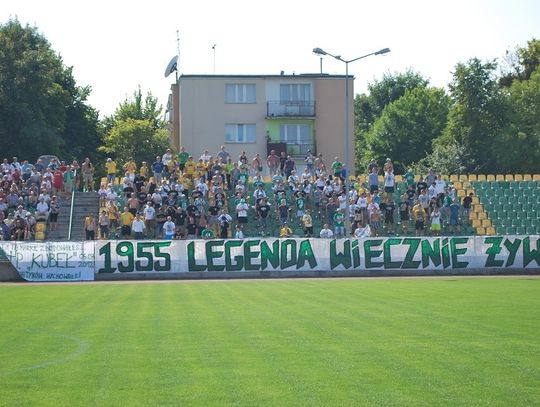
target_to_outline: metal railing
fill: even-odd
[[[70,241],[71,239],[72,232],[73,218],[74,204],[74,200],[76,188],[76,183],[77,171],[76,169],[73,178],[73,184],[71,200],[70,217],[69,219],[68,234],[67,240]]]
[[[267,101],[267,117],[315,117],[316,113],[316,105],[315,101]]]

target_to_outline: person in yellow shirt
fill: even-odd
[[[427,215],[425,210],[422,206],[420,202],[420,201],[417,200],[412,210],[412,214],[414,221],[415,219],[415,224],[416,236],[422,236],[424,232],[425,224],[425,223],[427,219]]]
[[[132,157],[130,157],[127,162],[123,165],[123,169],[126,174],[127,177],[133,179],[136,171],[136,165]]]
[[[118,226],[118,219],[119,215],[117,206],[114,204],[110,204],[107,209],[107,211],[109,219],[109,230],[114,233],[112,235],[117,237],[116,232],[116,230]]]
[[[206,181],[206,176],[207,164],[201,159],[200,158],[196,165],[196,174],[197,178],[204,178]]]
[[[107,158],[105,165],[107,173],[107,184],[111,184],[110,183],[114,184],[115,183],[117,167],[117,163],[110,158]]]
[[[146,161],[143,161],[141,167],[139,171],[139,175],[143,177],[147,180],[148,179],[149,169]]]
[[[194,157],[190,156],[189,157],[185,164],[185,173],[188,178],[193,179],[196,169],[196,164],[193,160],[193,158]]]
[[[284,222],[280,229],[279,236],[281,238],[286,238],[291,237],[293,233],[291,228],[288,226],[287,222]]]
[[[131,226],[134,219],[134,215],[130,212],[128,207],[125,207],[124,210],[120,215],[121,236],[124,237],[129,237],[131,234]]]

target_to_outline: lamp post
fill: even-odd
[[[349,100],[349,78],[348,69],[349,63],[374,55],[382,55],[390,52],[390,48],[384,48],[378,51],[367,54],[353,59],[347,60],[343,59],[340,55],[334,55],[325,51],[320,48],[314,48],[313,51],[315,54],[323,56],[326,55],[330,56],[340,61],[345,63],[346,68],[345,81],[345,126],[344,149],[344,162],[346,169],[345,185],[346,195],[346,204],[345,223],[349,229],[350,227],[350,219],[349,215],[350,209],[349,195],[350,183],[349,179],[350,173],[350,165],[348,157],[349,155]]]

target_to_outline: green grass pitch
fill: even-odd
[[[371,405],[384,406],[540,406],[540,278],[512,278],[349,279],[335,280],[293,280],[55,285],[0,285],[0,405],[101,406],[148,405],[343,406]]]

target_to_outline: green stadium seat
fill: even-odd
[[[524,227],[516,227],[516,234],[521,235],[525,235],[526,233],[526,228]]]
[[[516,218],[511,220],[512,222],[512,226],[515,227],[519,227],[524,226],[524,222],[526,222],[526,220]]]
[[[537,233],[536,231],[537,231],[536,227],[532,226],[527,226],[526,229],[526,234],[529,235],[533,235]]]
[[[507,227],[506,226],[504,234],[505,233],[506,234],[513,235],[511,234],[516,234],[516,228],[514,227]]]
[[[496,188],[498,189],[494,189],[494,192],[495,196],[501,197],[502,196],[508,196],[506,195],[505,195],[505,191],[504,189]]]
[[[508,203],[508,197],[504,196],[498,196],[497,201],[499,204],[503,204],[503,205]]]
[[[537,216],[537,218],[534,218],[530,219],[530,222],[531,226],[538,227],[540,227],[540,220]]]
[[[493,219],[492,220],[492,225],[497,228],[502,226],[502,220],[497,218]]]
[[[502,226],[506,228],[512,226],[512,220],[510,219],[502,219]]]
[[[528,188],[532,189],[536,189],[537,187],[537,182],[535,181],[528,181],[527,184]]]

